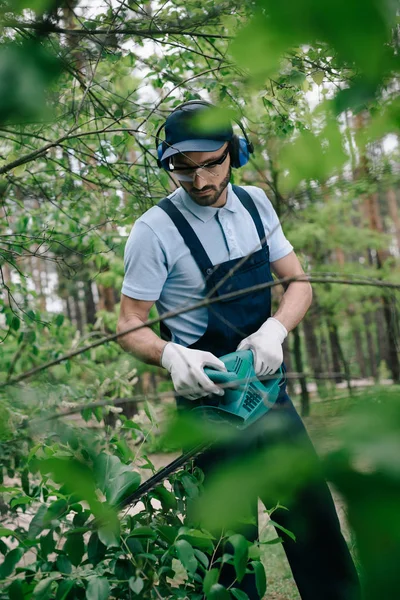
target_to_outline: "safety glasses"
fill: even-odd
[[[229,153],[229,148],[227,148],[220,158],[208,163],[194,167],[182,167],[173,165],[172,161],[170,161],[169,170],[175,175],[178,180],[183,181],[193,181],[196,176],[215,176],[219,175],[221,170],[220,168],[225,161]],[[199,175],[202,171],[206,172],[202,175]]]

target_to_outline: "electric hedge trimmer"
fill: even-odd
[[[228,424],[237,429],[241,430],[245,429],[266,414],[276,401],[279,393],[279,385],[283,376],[282,370],[277,371],[274,378],[263,383],[257,379],[253,364],[253,353],[249,350],[231,353],[221,357],[227,369],[226,373],[209,368],[205,368],[205,373],[214,383],[223,385],[225,393],[222,397],[213,395],[209,404],[195,407],[190,411],[191,415],[198,416],[215,424]],[[123,501],[121,508],[137,502],[146,494],[187,464],[192,459],[199,455],[211,444],[207,441],[194,447],[163,468],[136,489],[137,490]]]

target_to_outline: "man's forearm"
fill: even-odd
[[[295,328],[305,315],[312,302],[312,288],[309,282],[298,281],[290,283],[283,296],[278,309],[273,316],[284,325],[288,332]]]
[[[123,349],[148,364],[160,366],[161,356],[166,342],[162,340],[148,327],[143,327],[117,339]],[[117,328],[118,333],[136,326],[144,325],[138,317],[132,317],[126,321],[119,321]]]

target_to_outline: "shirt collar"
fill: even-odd
[[[196,203],[183,188],[179,188],[183,191],[181,197],[184,205],[190,212],[200,220],[207,223],[210,220],[221,210],[227,210],[233,213],[237,211],[237,206],[238,200],[233,192],[231,184],[228,184],[227,202],[223,207],[217,208],[206,206],[202,206]]]

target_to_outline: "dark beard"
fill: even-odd
[[[221,195],[228,185],[230,181],[231,177],[231,167],[229,167],[229,170],[226,176],[217,188],[213,186],[208,186],[204,189],[210,190],[210,194],[205,196],[197,196],[193,188],[189,193],[190,197],[199,205],[204,206],[213,206],[217,202]]]

